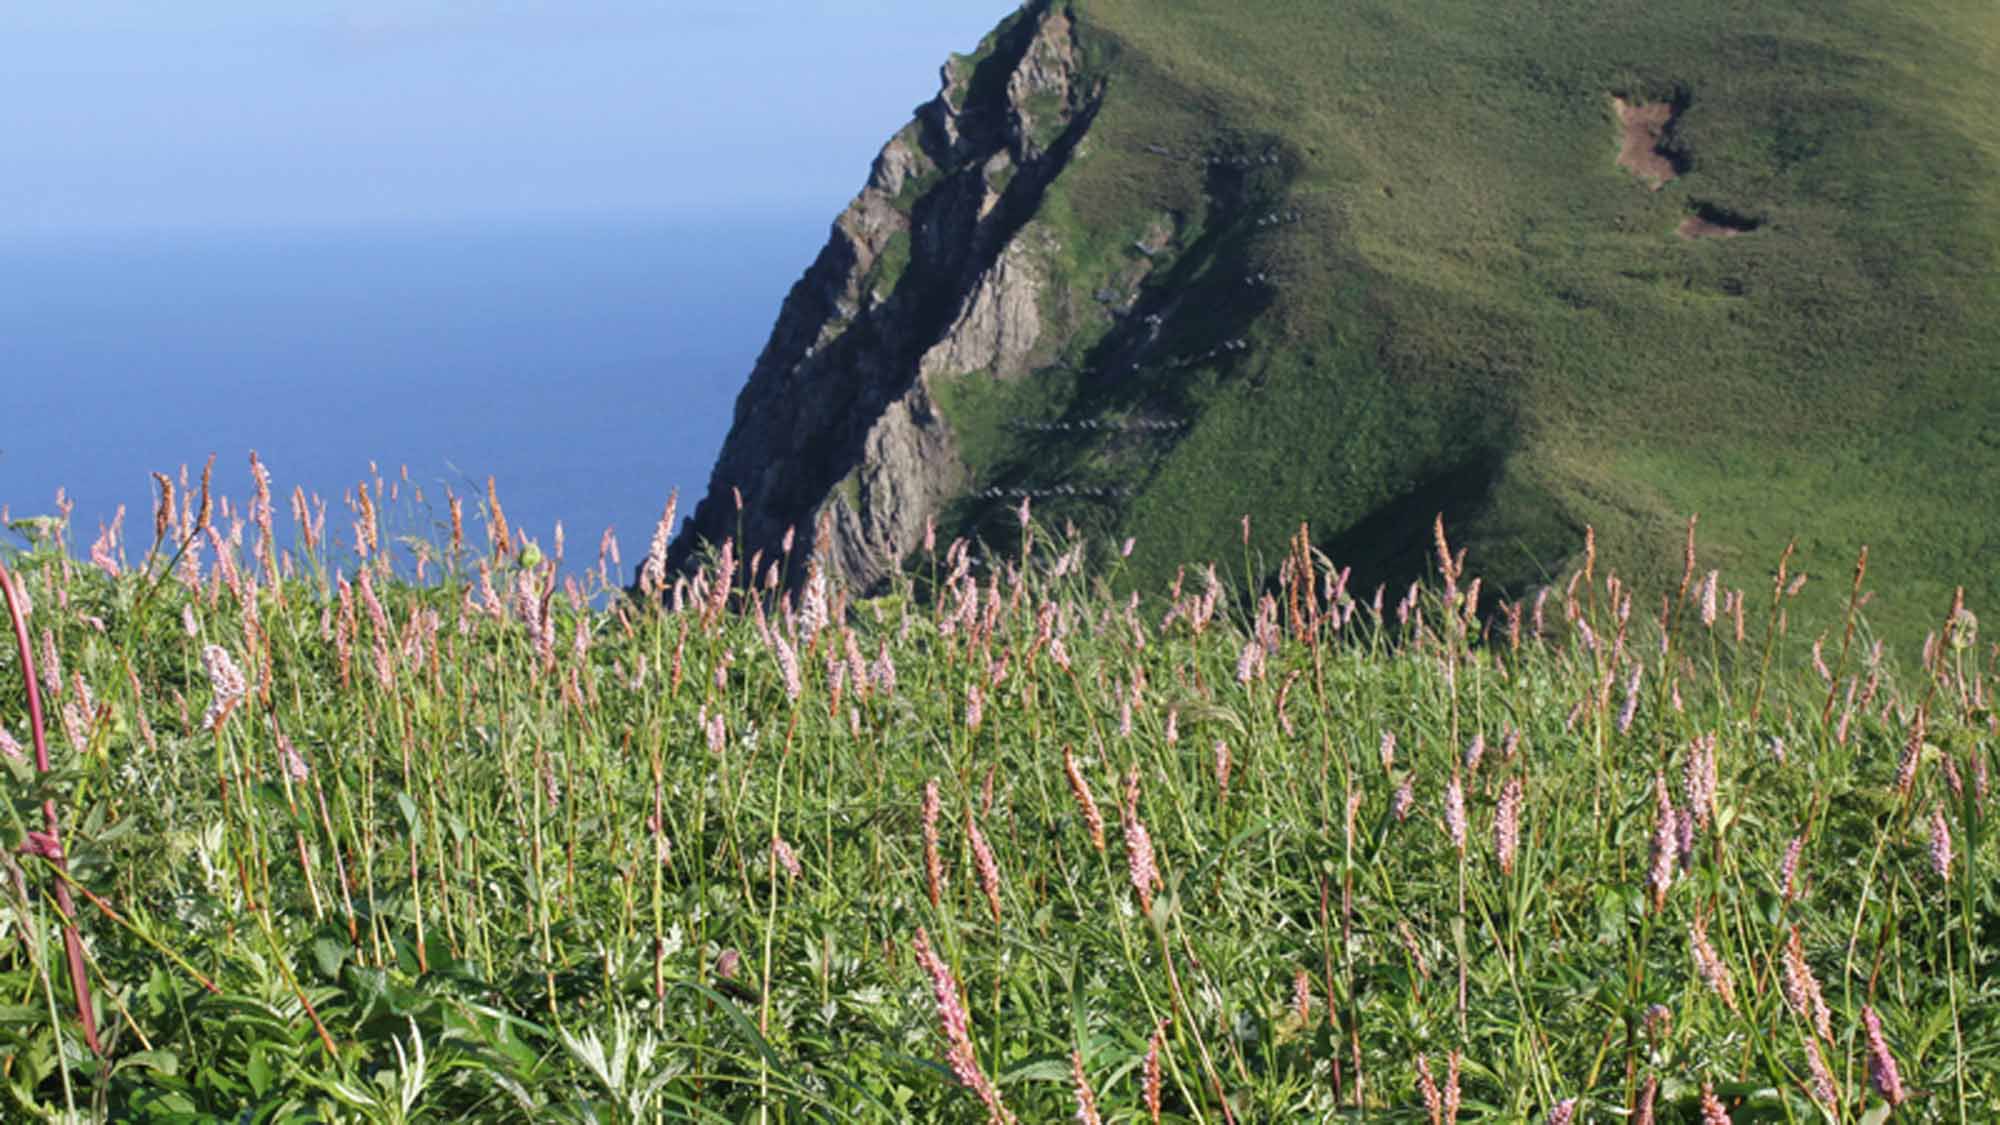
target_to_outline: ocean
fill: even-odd
[[[340,495],[376,475],[399,486],[390,512],[393,534],[432,534],[445,516],[444,489],[479,498],[492,475],[509,522],[550,548],[556,521],[564,522],[570,564],[592,565],[603,529],[615,527],[629,577],[672,490],[680,489],[683,514],[699,499],[740,390],[786,293],[825,241],[825,214],[332,232],[138,235],[0,242],[0,503],[14,519],[54,513],[58,487],[73,501],[71,544],[81,554],[120,504],[133,558],[151,541],[152,471],[196,470],[214,452],[219,492],[249,495],[248,454],[257,450],[282,498],[296,485],[327,499],[328,527],[350,536]]]

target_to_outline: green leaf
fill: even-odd
[[[1070,1077],[1069,1065],[1066,1059],[1046,1058],[1027,1062],[1001,1075],[998,1082],[1002,1085],[1015,1085],[1028,1082],[1045,1082],[1060,1083],[1068,1081]]]
[[[1950,1007],[1941,1005],[1932,1009],[1920,1027],[1916,1036],[1913,1050],[1915,1055],[1920,1056],[1928,1054],[1931,1044],[1951,1025],[1953,1014]]]
[[[674,985],[675,990],[685,989],[696,992],[710,999],[738,1031],[758,1052],[774,1070],[785,1071],[784,1062],[754,1025],[748,1019],[736,1003],[709,988],[690,981],[682,981]]]
[[[180,1062],[179,1057],[175,1052],[162,1049],[138,1051],[119,1060],[115,1068],[120,1070],[135,1067],[154,1071],[163,1075],[173,1076],[179,1073]]]
[[[245,1072],[253,1092],[259,1098],[263,1097],[270,1088],[274,1075],[268,1056],[268,1051],[263,1044],[257,1044],[251,1048]]]
[[[320,936],[313,941],[312,953],[316,966],[322,975],[331,980],[337,980],[341,966],[349,955],[349,948],[345,942],[326,936]]]

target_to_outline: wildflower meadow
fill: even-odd
[[[372,475],[337,502],[277,492],[253,457],[255,495],[230,503],[189,472],[157,476],[153,518],[105,526],[87,549],[60,514],[22,523],[0,558],[12,630],[0,661],[0,747],[10,782],[0,952],[0,1115],[9,1120],[245,1121],[1536,1122],[1992,1121],[2000,1091],[2000,1009],[1987,968],[2000,937],[1989,836],[1996,652],[1965,604],[1939,605],[1924,644],[1886,644],[1869,630],[1866,552],[1842,575],[1711,570],[1690,519],[1674,586],[1635,589],[1584,547],[1548,585],[1495,597],[1439,521],[1429,578],[1406,588],[1358,588],[1302,526],[1281,558],[1200,559],[1162,588],[1133,588],[1121,542],[1091,540],[1022,503],[1014,543],[925,542],[886,592],[861,598],[805,548],[746,556],[727,540],[688,573],[666,568],[671,502],[643,559],[510,528],[498,492],[461,496]],[[1838,584],[1846,611],[1823,621],[1797,611],[1805,583]]]

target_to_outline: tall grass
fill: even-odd
[[[8,1115],[140,1120],[1271,1121],[1353,1116],[1396,1120],[1984,1120],[1993,1110],[2000,1018],[1986,971],[1996,936],[1989,816],[1995,659],[1965,607],[1945,604],[1923,653],[1884,653],[1867,630],[1865,566],[1851,575],[1850,629],[1821,640],[1790,628],[1804,574],[1712,571],[1690,528],[1677,585],[1635,589],[1586,552],[1577,571],[1518,605],[1494,605],[1439,522],[1432,585],[1361,591],[1299,531],[1281,555],[1193,567],[1150,601],[1110,596],[1121,553],[1020,516],[1018,551],[986,556],[962,541],[927,550],[891,596],[852,602],[811,558],[714,556],[693,576],[642,565],[642,597],[625,595],[609,552],[587,567],[504,526],[496,495],[465,519],[457,498],[420,571],[393,572],[383,520],[397,489],[377,479],[349,496],[337,533],[302,495],[282,534],[267,483],[240,508],[182,488],[163,503],[145,551],[106,532],[81,562],[55,524],[10,557],[51,714],[49,773],[18,752],[31,720],[16,689],[0,705],[10,772],[0,1079]],[[59,951],[67,889],[84,939],[74,970]],[[96,1000],[96,1046],[76,1006],[78,972]],[[1236,585],[1235,568],[1282,576],[1268,589]]]

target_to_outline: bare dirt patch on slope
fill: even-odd
[[[1666,101],[1648,102],[1629,101],[1618,95],[1613,95],[1612,103],[1622,131],[1622,141],[1617,163],[1656,191],[1680,175],[1685,166],[1685,159],[1670,148],[1670,131],[1680,109],[1675,103]]]

